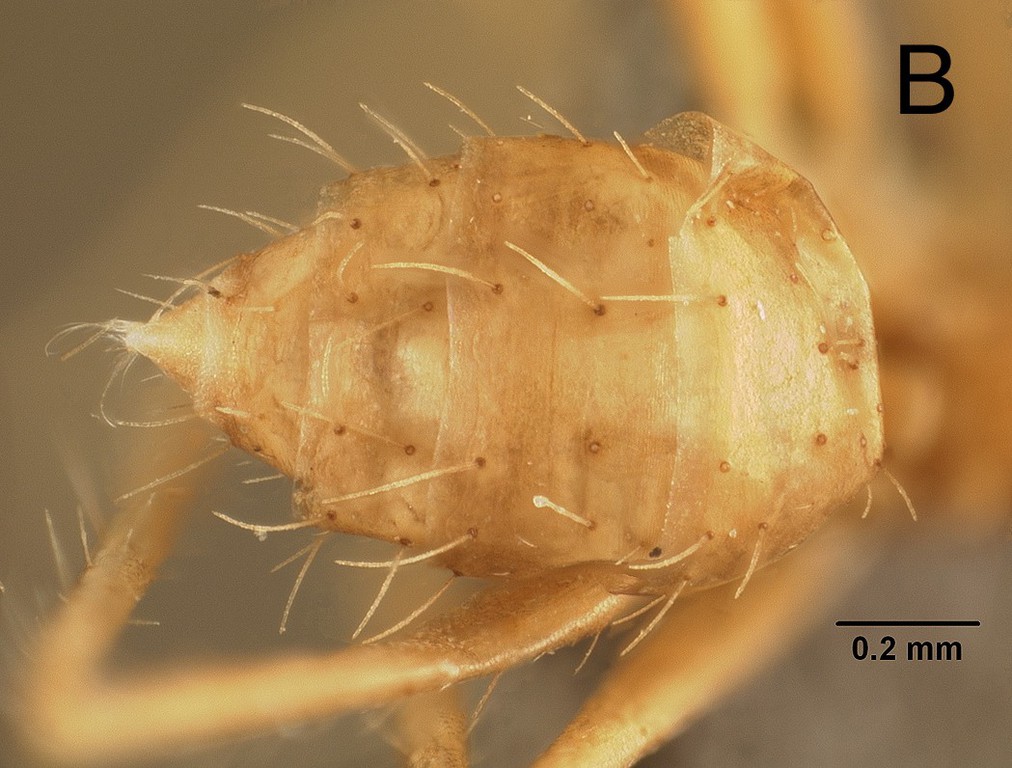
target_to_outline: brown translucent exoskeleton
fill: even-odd
[[[883,449],[875,343],[866,287],[850,252],[809,183],[774,158],[701,114],[688,113],[664,121],[638,147],[555,137],[466,139],[459,154],[415,165],[358,172],[326,189],[315,222],[256,253],[239,256],[200,296],[126,335],[126,345],[154,360],[192,394],[198,414],[219,424],[235,444],[259,456],[299,481],[302,514],[323,528],[363,534],[428,550],[451,545],[438,562],[466,575],[524,574],[585,562],[617,563],[646,580],[702,586],[737,578],[798,544],[875,473]]]

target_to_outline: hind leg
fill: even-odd
[[[851,531],[825,531],[794,553],[756,575],[738,601],[733,597],[737,584],[731,584],[689,597],[630,654],[621,658],[561,736],[536,762],[537,768],[556,768],[590,765],[606,768],[630,766],[685,729],[689,723],[713,706],[716,701],[777,657],[768,649],[785,650],[820,614],[813,606],[828,605],[830,594],[848,584],[855,560],[855,540]]]
[[[119,516],[98,555],[41,637],[28,681],[22,721],[38,752],[63,763],[80,764],[154,754],[233,735],[246,734],[346,711],[380,706],[419,692],[443,688],[461,680],[493,674],[599,631],[641,599],[631,595],[633,580],[611,566],[581,566],[503,582],[407,636],[330,653],[292,655],[239,664],[217,663],[198,668],[158,670],[139,678],[124,679],[103,673],[101,663],[171,547],[188,505],[186,491],[162,490]],[[436,719],[428,724],[409,707],[405,720],[417,741],[443,742],[444,753],[454,751],[456,725]],[[431,735],[445,726],[446,735]]]

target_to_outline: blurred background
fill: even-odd
[[[340,173],[319,157],[266,137],[284,126],[238,107],[244,100],[290,114],[322,135],[359,167],[404,162],[399,150],[358,109],[365,101],[434,155],[454,152],[459,140],[446,124],[470,128],[457,110],[421,85],[427,79],[456,94],[500,133],[531,133],[527,115],[553,134],[559,128],[513,88],[519,82],[547,100],[592,137],[635,136],[672,113],[699,108],[752,135],[814,181],[869,278],[880,335],[890,468],[907,487],[922,516],[914,525],[887,483],[877,482],[859,582],[800,645],[779,649],[782,658],[643,766],[999,766],[1012,754],[1012,656],[1008,639],[1012,621],[1012,331],[1010,250],[1012,10],[1006,0],[866,2],[838,0],[622,2],[483,2],[246,2],[135,4],[100,1],[45,10],[17,0],[5,4],[0,30],[0,97],[6,109],[0,133],[0,335],[0,421],[6,442],[0,463],[0,662],[0,764],[25,765],[9,721],[18,675],[39,625],[83,566],[76,510],[80,506],[93,542],[116,495],[146,482],[144,454],[168,443],[158,430],[110,429],[95,416],[115,358],[92,348],[64,363],[44,355],[46,341],[67,322],[146,317],[152,309],[115,288],[162,297],[170,291],[144,274],[186,277],[267,239],[238,221],[196,208],[201,203],[259,211],[298,223],[310,218],[318,189]],[[211,508],[263,522],[287,519],[289,489],[282,483],[241,484],[266,472],[229,453],[161,581],[138,607],[138,618],[161,623],[129,628],[114,663],[119,666],[345,643],[376,592],[379,579],[326,564],[340,553],[377,554],[367,543],[332,540],[309,573],[282,641],[275,630],[297,565],[272,575],[269,569],[304,545],[305,538],[274,536],[262,543],[210,516]],[[474,733],[475,765],[524,766],[552,740],[606,667],[608,651],[595,652],[598,668],[571,675],[584,650],[577,647],[505,675]],[[350,717],[177,757],[170,765],[396,765],[378,715]],[[856,662],[851,655],[853,632],[832,626],[837,618],[980,619],[980,629],[896,634],[897,640],[961,640],[962,662]],[[900,43],[938,43],[952,54],[955,102],[943,115],[899,115],[898,56]],[[149,418],[184,400],[138,373],[110,393],[109,405],[123,418]],[[375,627],[396,621],[420,581],[393,598]],[[46,512],[63,556],[54,558]],[[938,99],[926,85],[914,100]],[[840,515],[860,516],[863,500]]]

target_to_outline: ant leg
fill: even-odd
[[[426,692],[409,697],[398,708],[396,714],[394,742],[403,754],[409,768],[466,768],[470,765],[467,752],[467,721],[461,705],[459,690],[455,685],[443,690]]]
[[[104,762],[168,752],[183,746],[390,703],[416,693],[444,688],[461,680],[493,674],[595,633],[642,599],[635,594],[638,579],[611,565],[587,564],[506,580],[408,635],[328,653],[302,653],[241,663],[218,662],[196,667],[153,671],[138,678],[123,679],[100,674],[100,664],[169,548],[182,514],[177,494],[164,491],[120,518],[96,559],[42,638],[26,697],[24,725],[39,753],[57,761],[73,764]]]
[[[821,615],[813,606],[828,606],[834,594],[849,582],[858,550],[853,532],[826,531],[784,559],[758,573],[740,599],[734,601],[735,583],[692,595],[660,624],[632,653],[621,658],[560,737],[535,763],[536,768],[590,765],[607,768],[628,767],[669,741],[723,696],[776,658],[762,649],[784,651]]]

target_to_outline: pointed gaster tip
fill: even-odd
[[[192,393],[199,391],[200,381],[214,372],[208,369],[216,366],[214,360],[221,360],[222,313],[211,304],[210,296],[198,296],[186,303],[145,323],[133,323],[123,332],[123,342],[127,349],[147,357],[186,390]]]

